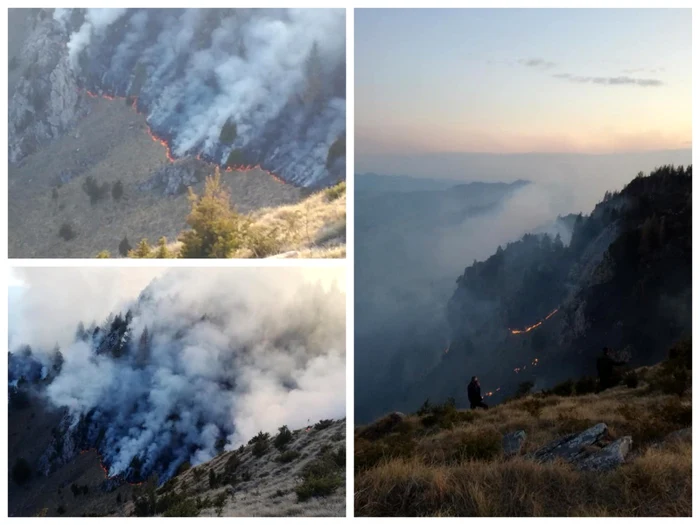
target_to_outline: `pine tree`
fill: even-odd
[[[163,235],[158,242],[158,246],[156,251],[155,258],[161,259],[165,259],[170,258],[170,254],[167,247],[167,239]]]
[[[125,236],[123,240],[120,242],[119,247],[119,252],[123,257],[127,257],[129,252],[132,248],[126,236]]]
[[[147,240],[148,239],[143,238],[140,242],[136,249],[129,251],[128,256],[131,258],[149,258],[151,254],[151,248]]]
[[[230,194],[222,185],[220,172],[217,168],[214,176],[206,179],[204,192],[202,196],[197,196],[190,187],[189,198],[191,205],[191,211],[187,218],[187,224],[192,228],[182,233],[180,239],[183,244],[179,255],[184,258],[228,258],[238,249],[242,246],[247,223],[243,219],[230,205]]]

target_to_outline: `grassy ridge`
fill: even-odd
[[[536,394],[509,401],[486,411],[462,411],[449,404],[422,410],[419,414],[398,418],[390,416],[357,430],[355,436],[355,512],[363,516],[691,516],[692,455],[690,433],[685,431],[679,438],[668,435],[692,425],[691,392],[670,393],[669,378],[680,373],[682,365],[668,361],[657,366],[638,370],[639,383],[636,388],[620,386],[602,392],[570,397]],[[626,464],[610,472],[580,472],[564,462],[538,464],[522,455],[511,459],[503,458],[501,436],[516,430],[525,430],[527,437],[522,453],[527,454],[563,435],[584,430],[600,422],[607,423],[611,440],[629,434],[634,442]]]

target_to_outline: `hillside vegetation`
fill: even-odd
[[[128,483],[116,478],[107,478],[100,457],[93,449],[82,452],[71,461],[45,476],[32,468],[36,454],[46,447],[46,440],[51,438],[50,426],[57,423],[56,415],[44,412],[41,402],[37,400],[20,407],[16,402],[11,406],[10,501],[10,516],[154,516],[177,517],[212,516],[345,516],[346,492],[345,420],[322,420],[303,429],[289,430],[285,425],[274,435],[261,432],[236,450],[222,453],[205,463],[192,467],[187,463],[183,464],[176,475],[160,486],[155,475],[142,483]]]
[[[355,431],[355,512],[361,516],[689,516],[692,508],[691,389],[691,344],[686,342],[673,348],[664,362],[628,373],[620,386],[595,393],[596,386],[584,381],[564,383],[547,392],[525,394],[532,385],[526,385],[519,396],[488,410],[458,410],[452,401],[435,406],[427,401],[417,413],[406,416],[397,412]],[[537,461],[537,453],[555,440],[589,429],[603,422],[608,428],[596,446],[581,447],[576,453],[585,459],[602,453],[603,448],[626,436],[631,437],[631,447],[621,464],[602,470],[584,470],[565,460]],[[526,436],[520,449],[504,453],[505,437],[521,430]]]
[[[156,245],[152,246],[143,238],[135,248],[129,248],[125,253],[131,258],[253,258],[278,257],[306,257],[337,258],[345,256],[346,202],[346,187],[344,182],[312,194],[297,204],[262,209],[248,214],[239,213],[230,203],[230,194],[222,184],[218,169],[215,175],[206,179],[203,194],[197,195],[190,187],[189,194],[191,210],[187,218],[189,228],[180,234],[176,243],[168,244],[166,237],[161,237]],[[97,256],[101,258],[110,258],[110,252],[100,252]],[[128,238],[121,242],[128,245]]]

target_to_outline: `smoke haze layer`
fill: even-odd
[[[341,271],[308,271],[292,269],[210,269],[170,269],[143,288],[137,299],[127,301],[101,324],[73,326],[69,343],[60,347],[62,362],[56,367],[56,355],[50,347],[32,347],[32,358],[51,370],[46,395],[51,404],[69,409],[71,433],[81,449],[97,447],[110,476],[119,475],[136,482],[155,472],[163,482],[185,461],[200,464],[220,452],[243,444],[260,430],[273,433],[283,424],[295,429],[323,418],[342,418],[345,414],[345,297]],[[31,286],[32,280],[44,281],[43,272],[63,283],[65,296],[54,304],[57,310],[68,309],[70,283],[78,278],[82,270],[64,269],[24,270],[23,281]],[[30,301],[23,309],[22,320],[40,331],[47,330],[47,309],[32,310]],[[13,341],[13,359],[20,359],[24,342],[18,333]],[[102,269],[103,284],[127,270]],[[33,317],[32,311],[43,314],[43,318]]]
[[[57,68],[62,78],[75,76],[77,85],[92,92],[135,99],[134,107],[146,115],[152,133],[166,141],[174,157],[190,155],[236,167],[260,166],[293,183],[305,186],[321,185],[344,178],[344,155],[330,154],[331,146],[345,136],[345,13],[343,9],[56,9],[51,19],[42,21],[64,46]],[[51,105],[65,103],[51,99]]]

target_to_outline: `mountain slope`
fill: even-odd
[[[631,363],[637,366],[657,362],[674,342],[691,334],[691,194],[692,168],[661,167],[648,176],[638,176],[619,193],[607,195],[588,217],[576,217],[570,244],[566,247],[560,239],[542,235],[526,235],[519,241],[511,243],[486,260],[467,267],[458,280],[456,289],[448,304],[451,339],[441,364],[429,371],[424,384],[415,388],[422,396],[441,401],[453,395],[461,406],[466,402],[464,389],[470,375],[479,375],[487,391],[501,390],[493,399],[513,391],[518,382],[528,378],[543,387],[566,378],[594,374],[595,356],[604,345],[624,352]],[[421,401],[417,393],[413,405]]]
[[[10,516],[119,516],[152,515],[251,516],[345,516],[345,419],[333,422],[320,422],[305,429],[296,429],[282,451],[275,448],[273,439],[268,438],[265,452],[259,458],[254,455],[255,443],[250,443],[235,451],[221,453],[209,461],[191,468],[187,465],[180,468],[180,473],[158,488],[155,478],[140,483],[128,483],[122,479],[108,477],[99,455],[93,448],[83,451],[68,462],[46,475],[35,473],[29,481],[20,485],[10,476]],[[35,400],[29,407],[11,409],[10,426],[10,467],[16,465],[20,459],[40,455],[52,438],[52,431],[60,419],[60,414],[45,411],[40,400]],[[305,472],[323,465],[326,485],[318,483],[319,476],[305,482]],[[218,478],[212,485],[210,471],[214,472]]]

